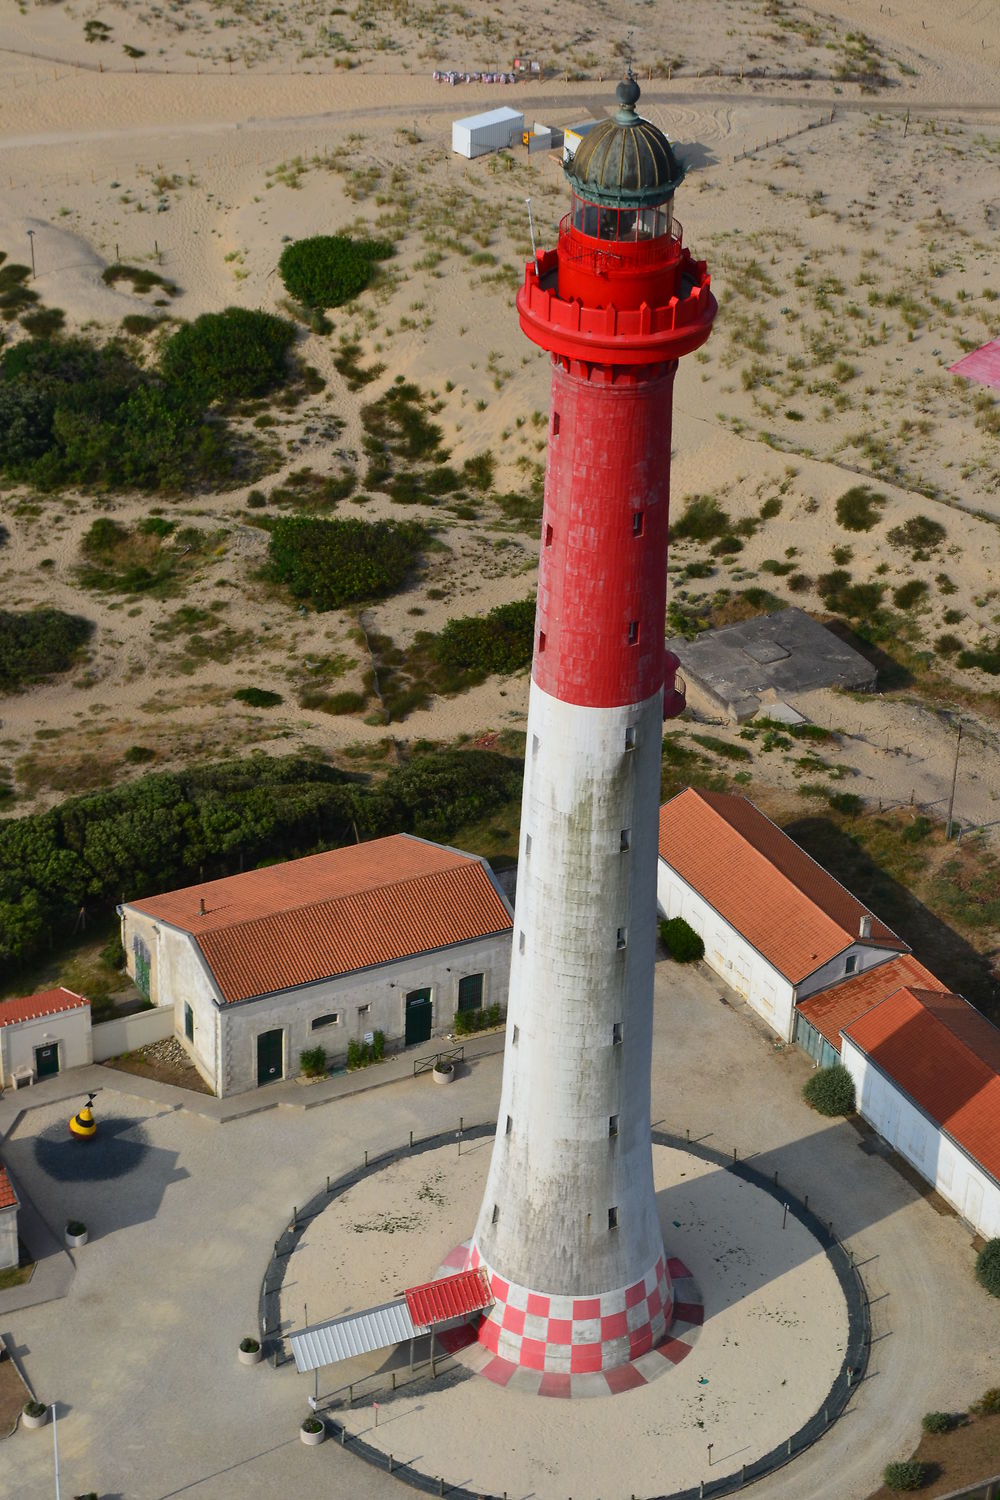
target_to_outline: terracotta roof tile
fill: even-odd
[[[844,1028],[845,1035],[996,1180],[1000,1182],[1000,1032],[963,999],[951,993],[905,987]]]
[[[402,834],[132,902],[130,906],[193,934],[226,1002],[241,1000],[511,929],[510,913],[479,859]]]
[[[752,804],[745,798],[687,788],[660,808],[659,855],[792,984],[796,984],[855,942],[905,951],[908,946]],[[861,917],[871,917],[871,938],[859,938]]]
[[[19,1201],[6,1169],[0,1164],[0,1209],[18,1206]]]
[[[64,988],[60,987],[32,995],[0,1002],[0,1027],[43,1017],[90,1004],[89,1000]]]
[[[924,989],[945,991],[946,987],[911,954],[902,954],[820,991],[797,1003],[796,1008],[839,1053],[841,1030],[897,990],[906,986],[916,986]]]

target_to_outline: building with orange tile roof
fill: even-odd
[[[19,1262],[19,1253],[17,1219],[19,1200],[6,1168],[0,1163],[0,1270],[16,1267]]]
[[[842,1028],[841,1058],[854,1079],[858,1109],[881,1136],[916,1168],[977,1232],[988,1238],[1000,1235],[1000,1031],[961,997],[939,988],[920,988],[911,984],[900,989]]]
[[[9,1087],[31,1082],[92,1061],[90,1000],[62,987],[57,988],[0,1002],[0,1082]]]
[[[511,909],[488,865],[482,859],[402,833],[126,903],[121,910],[123,939],[129,971],[154,1004],[173,1006],[176,1031],[205,1080],[220,1097],[299,1072],[299,1052],[322,1045],[335,1063],[346,1060],[349,1045],[382,1032],[388,1046],[413,1044],[452,1029],[457,1011],[505,1003],[511,932]]]
[[[883,963],[907,949],[906,944],[745,797],[687,788],[660,808],[658,902],[664,916],[682,916],[704,939],[706,962],[759,1013],[784,1041],[792,1040],[796,1002],[845,978]]]
[[[830,1066],[840,1060],[841,1030],[901,988],[910,986],[922,989],[943,991],[947,988],[911,953],[904,953],[848,979],[843,980],[798,1002],[793,1039],[822,1066]]]

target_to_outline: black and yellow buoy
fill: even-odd
[[[88,1095],[86,1104],[69,1122],[69,1130],[76,1139],[83,1140],[90,1140],[96,1135],[97,1125],[93,1115],[92,1107],[95,1096],[93,1092]]]

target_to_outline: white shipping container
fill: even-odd
[[[473,158],[490,152],[508,148],[513,144],[519,144],[524,127],[524,114],[509,107],[502,107],[495,110],[453,121],[452,130],[452,150],[468,158]]]

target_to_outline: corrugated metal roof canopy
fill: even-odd
[[[397,1344],[415,1336],[420,1331],[414,1326],[405,1298],[355,1314],[350,1314],[291,1333],[289,1339],[299,1373],[317,1369],[363,1353],[373,1352]]]
[[[494,1299],[482,1272],[478,1268],[442,1278],[406,1291],[405,1299],[414,1324],[421,1329],[478,1311],[492,1304]]]

